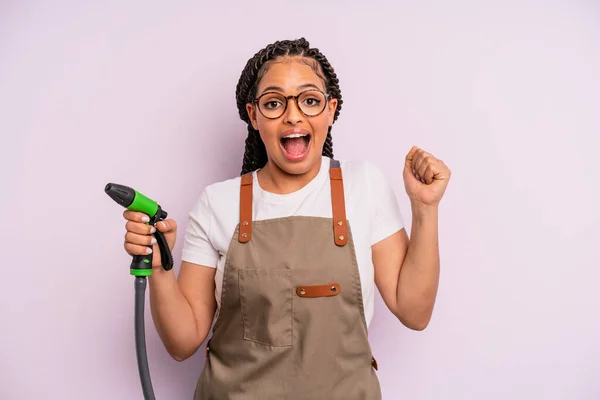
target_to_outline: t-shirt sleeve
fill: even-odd
[[[216,268],[219,257],[219,253],[213,245],[210,239],[210,232],[212,219],[212,215],[206,191],[204,191],[196,203],[193,209],[188,216],[188,220],[185,232],[182,254],[182,260],[192,263],[214,268]]]
[[[372,245],[390,236],[405,227],[404,221],[398,204],[396,194],[381,170],[375,164],[367,163],[367,172],[368,186],[370,191],[371,211],[371,234],[370,239]]]

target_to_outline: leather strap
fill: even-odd
[[[330,166],[330,178],[332,209],[334,237],[335,245],[342,246],[347,245],[348,239],[347,220],[346,215],[344,191],[342,172],[339,161],[331,159]],[[250,240],[252,232],[252,208],[253,180],[252,173],[248,173],[241,176],[240,199],[240,204],[239,241],[245,243]]]
[[[320,297],[329,297],[338,295],[340,291],[340,285],[337,283],[332,283],[330,284],[321,285],[305,286],[301,286],[296,288],[296,292],[299,297],[305,297],[309,298]]]
[[[348,240],[347,221],[346,216],[344,190],[342,172],[339,161],[331,159],[330,176],[331,193],[334,236],[335,243],[339,246],[343,246],[347,244]]]
[[[242,175],[241,179],[240,196],[240,212],[239,235],[239,241],[243,243],[247,242],[250,240],[252,232],[252,216],[253,218],[252,210],[253,196],[252,198],[253,190],[253,178],[251,172],[246,174]]]

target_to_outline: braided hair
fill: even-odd
[[[272,43],[256,53],[247,63],[242,72],[236,88],[236,101],[240,118],[248,124],[248,135],[245,142],[245,149],[241,174],[254,171],[265,166],[267,162],[267,155],[265,146],[258,131],[253,128],[245,105],[254,100],[259,82],[266,72],[270,62],[280,57],[300,57],[307,62],[324,82],[327,93],[338,101],[338,105],[335,111],[333,122],[337,120],[341,109],[342,99],[338,78],[333,68],[325,56],[317,48],[310,48],[309,42],[303,38],[295,40],[285,40]],[[333,158],[333,145],[331,133],[331,126],[329,126],[322,153],[326,157]]]

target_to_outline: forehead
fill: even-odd
[[[289,58],[275,60],[270,62],[257,88],[257,94],[260,94],[265,88],[273,86],[282,88],[286,92],[296,90],[299,86],[307,84],[312,84],[325,91],[324,83],[322,79],[315,71],[315,66],[319,67],[315,60],[309,59]]]

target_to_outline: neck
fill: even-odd
[[[300,174],[291,174],[286,172],[269,159],[264,168],[258,171],[257,176],[260,185],[263,190],[277,194],[288,194],[299,190],[305,186],[318,175],[321,165],[321,160],[319,157],[318,161],[313,164],[307,172]]]

